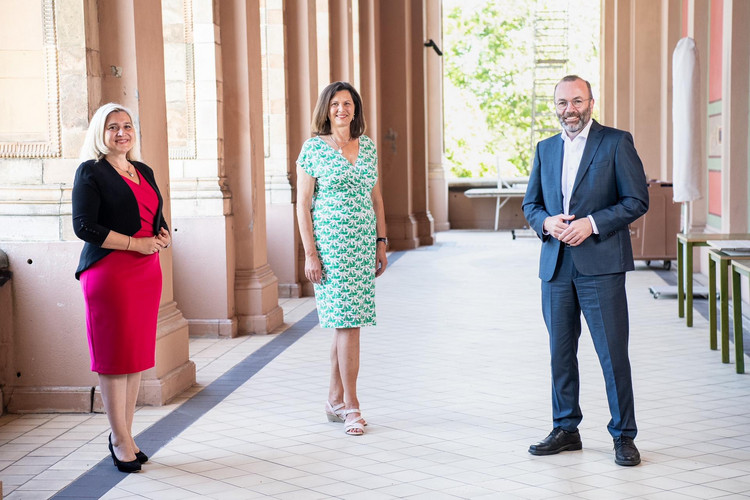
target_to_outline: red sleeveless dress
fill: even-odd
[[[162,276],[158,253],[145,255],[132,251],[115,250],[94,264],[79,276],[85,300],[87,329],[91,360],[91,371],[103,374],[125,374],[139,372],[153,367],[155,363],[156,328],[162,288]],[[153,237],[153,223],[158,207],[158,199],[154,190],[139,172],[140,184],[123,177],[132,190],[138,202],[142,227],[133,237]]]

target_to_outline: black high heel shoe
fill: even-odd
[[[141,464],[138,459],[132,461],[126,462],[121,461],[116,457],[111,440],[111,432],[108,439],[109,441],[109,448],[114,464],[118,470],[125,473],[129,473],[136,472],[141,470]]]
[[[147,455],[141,451],[139,451],[135,453],[135,454],[137,461],[141,464],[147,463],[149,459]]]

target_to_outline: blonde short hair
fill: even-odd
[[[84,161],[93,159],[97,161],[110,152],[104,142],[104,136],[107,119],[111,113],[121,111],[127,113],[134,127],[134,133],[133,146],[128,152],[126,156],[128,160],[140,161],[139,148],[139,132],[133,119],[133,115],[129,109],[117,103],[107,103],[98,108],[91,118],[84,142],[80,152],[80,160]]]

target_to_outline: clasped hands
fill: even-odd
[[[584,241],[594,232],[590,221],[588,217],[575,219],[575,215],[570,215],[560,214],[548,217],[543,222],[544,231],[553,237],[570,246],[578,246]]]
[[[152,237],[138,238],[132,238],[130,250],[135,250],[142,254],[147,255],[160,252],[162,250],[168,248],[171,244],[171,234],[165,229],[161,227],[159,234]]]

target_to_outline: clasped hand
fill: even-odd
[[[134,247],[136,244],[135,250],[142,254],[147,255],[160,252],[162,250],[168,248],[171,244],[171,234],[165,229],[161,227],[159,234],[152,237],[140,238],[133,238],[132,242]]]
[[[586,217],[579,219],[575,219],[575,215],[570,215],[560,214],[553,216],[547,217],[544,222],[544,230],[553,237],[570,246],[578,246],[590,236],[593,232],[590,220]]]

